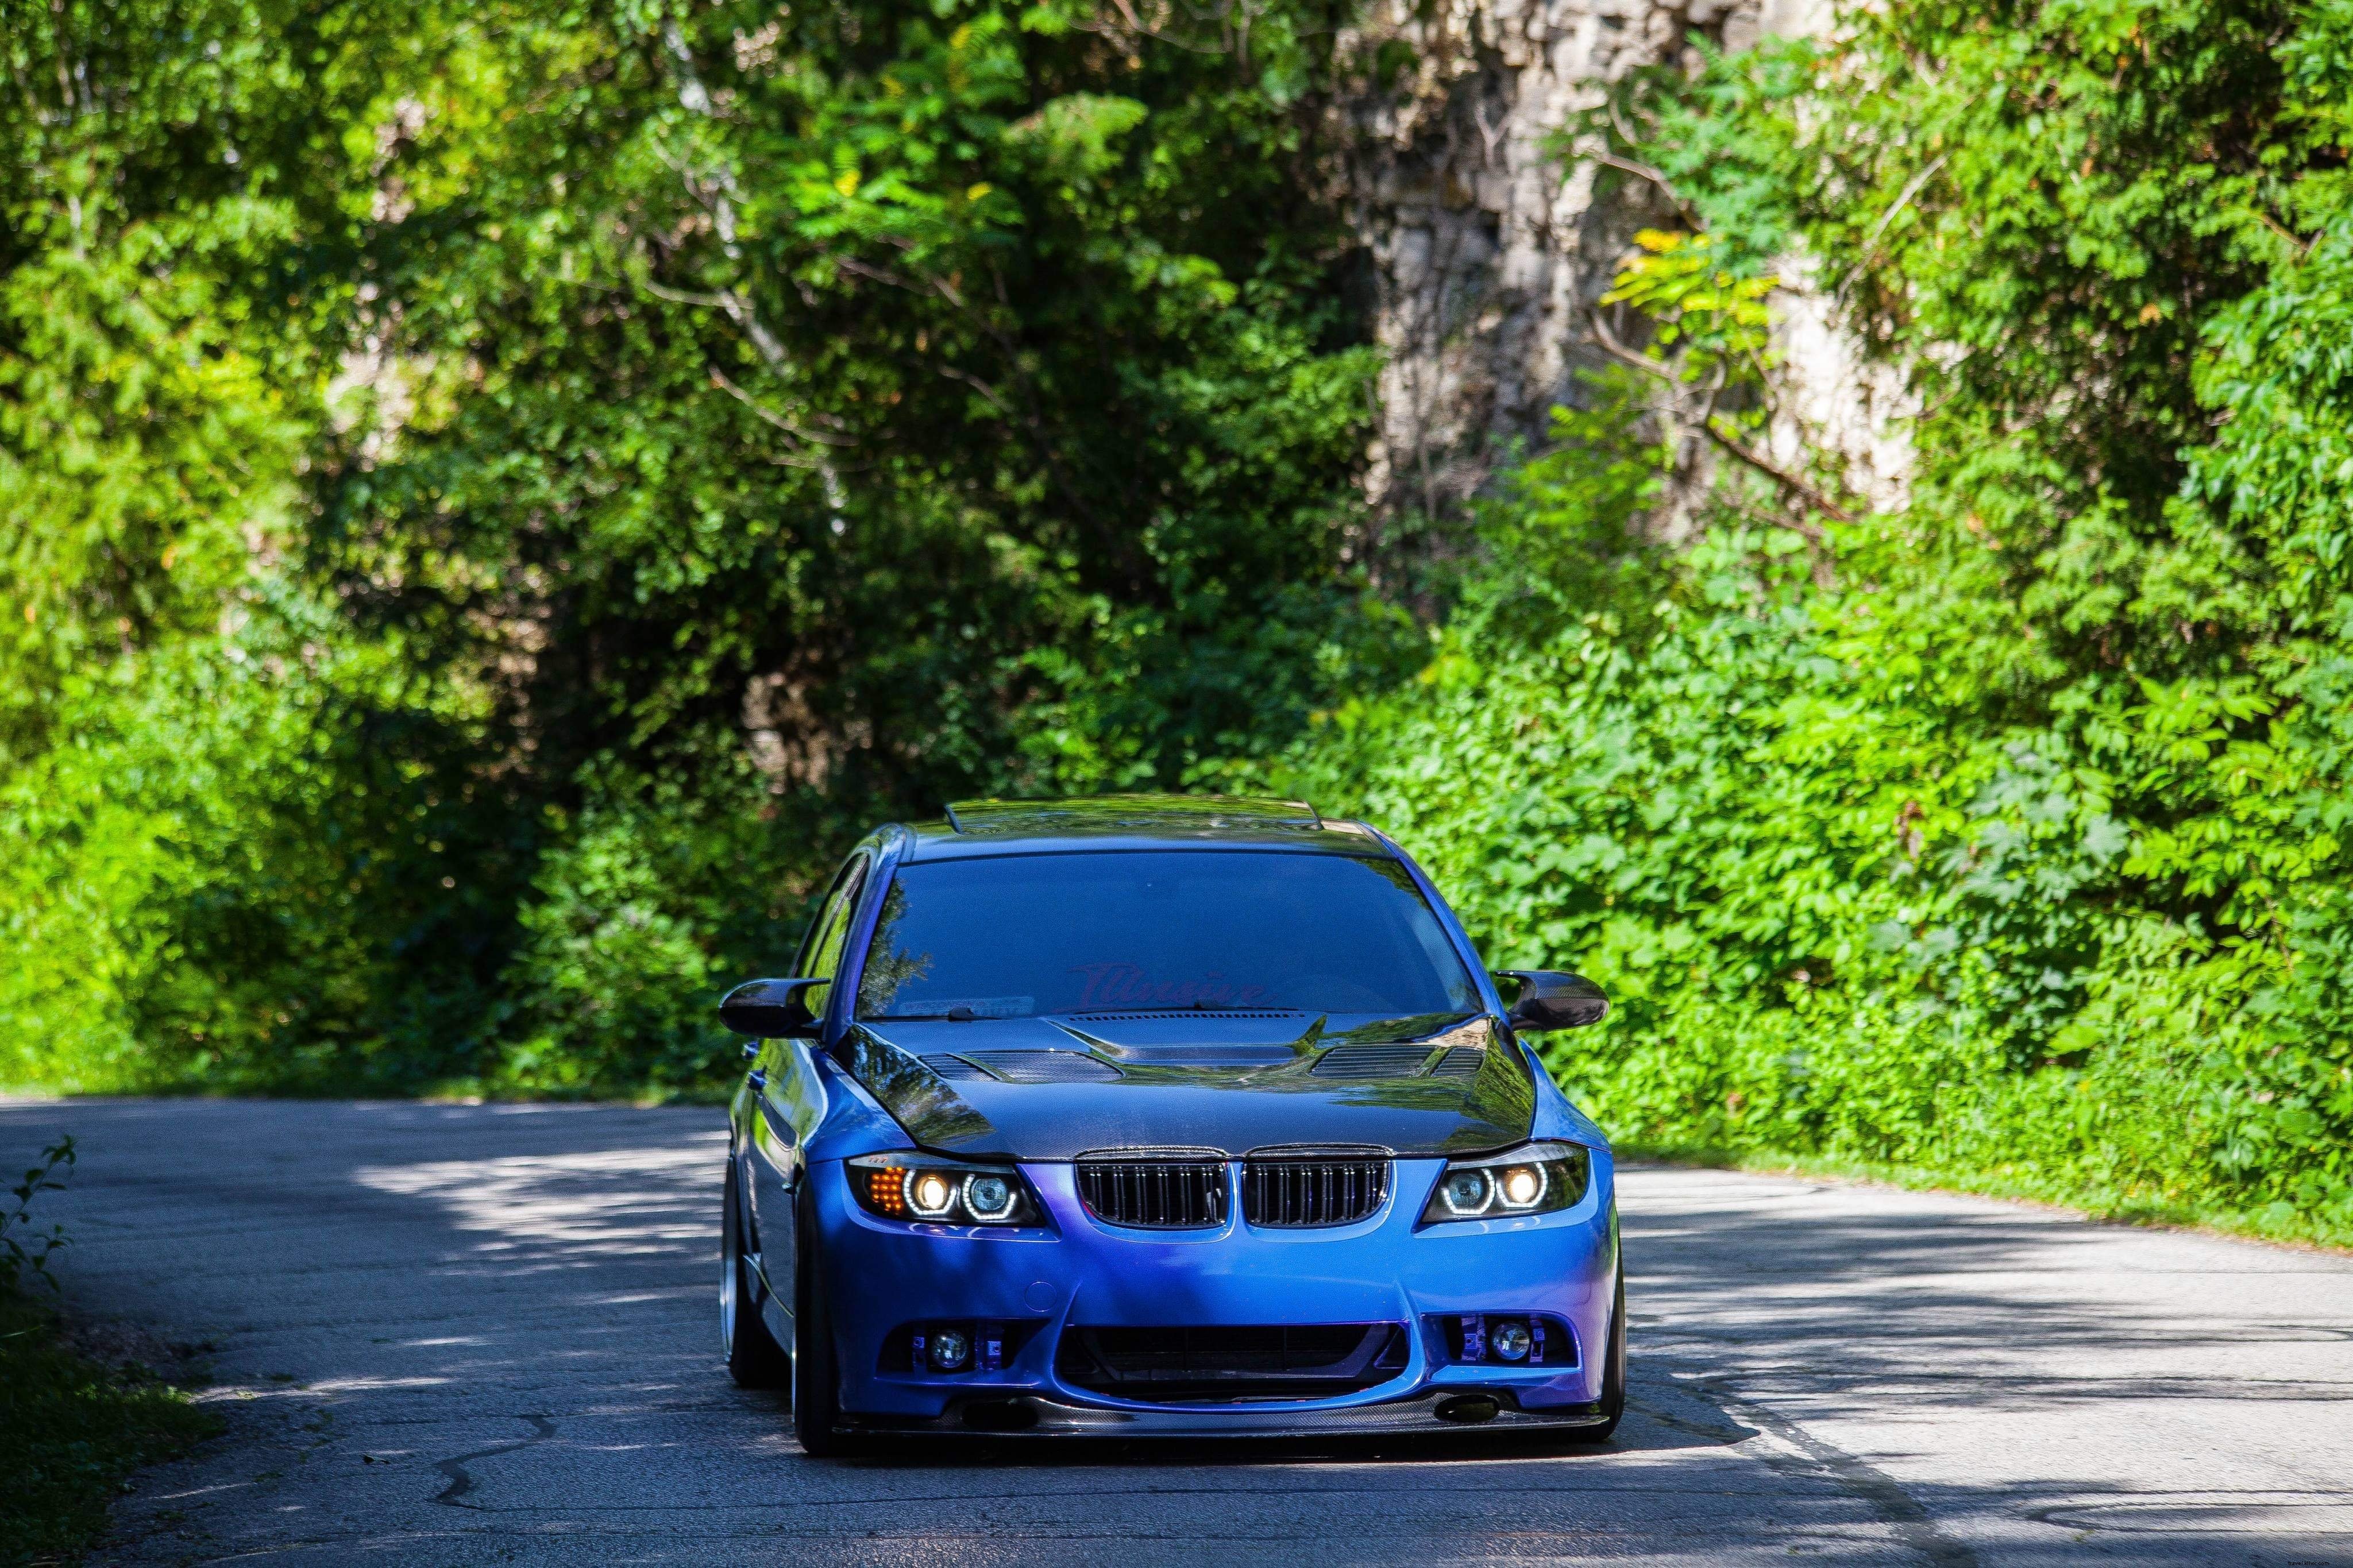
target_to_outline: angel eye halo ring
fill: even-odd
[[[1569,1209],[1584,1198],[1590,1178],[1590,1152],[1578,1144],[1543,1141],[1494,1154],[1451,1161],[1442,1173],[1421,1215],[1424,1224],[1515,1217]]]
[[[1009,1218],[1018,1199],[1018,1189],[1008,1177],[992,1173],[975,1173],[965,1177],[961,1188],[961,1197],[965,1209],[973,1219],[984,1223],[1000,1223]]]
[[[954,1211],[957,1196],[957,1184],[948,1173],[937,1171],[920,1171],[906,1183],[906,1201],[911,1210],[921,1217],[936,1219],[947,1217]]]
[[[912,1152],[858,1156],[846,1161],[846,1172],[852,1193],[866,1211],[884,1219],[975,1226],[1033,1226],[1041,1224],[1040,1212],[1027,1183],[1014,1168],[945,1159]]]

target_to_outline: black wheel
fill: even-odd
[[[816,1226],[805,1184],[798,1214],[796,1261],[792,1405],[795,1434],[805,1452],[817,1458],[845,1453],[849,1444],[835,1428],[839,1415],[839,1382],[827,1291],[823,1286]]]
[[[723,1263],[720,1300],[723,1348],[730,1375],[739,1386],[754,1389],[779,1389],[790,1385],[790,1359],[768,1330],[759,1309],[758,1283],[744,1247],[744,1216],[737,1161],[731,1155],[725,1180],[723,1205]]]
[[[1600,1443],[1612,1436],[1622,1416],[1626,1401],[1627,1347],[1625,1316],[1625,1290],[1621,1258],[1617,1274],[1600,1402],[1605,1420],[1599,1426],[1578,1428],[1566,1435],[1576,1443]]]

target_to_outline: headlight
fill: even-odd
[[[1571,1207],[1584,1197],[1589,1179],[1589,1154],[1584,1147],[1570,1143],[1538,1142],[1500,1154],[1449,1162],[1421,1215],[1424,1223],[1496,1218],[1552,1212]]]
[[[854,1157],[846,1163],[851,1189],[863,1207],[879,1216],[894,1219],[999,1226],[1039,1224],[1038,1208],[1019,1173],[1009,1168],[963,1163],[910,1152]]]

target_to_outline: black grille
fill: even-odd
[[[1250,1161],[1243,1177],[1244,1215],[1254,1226],[1272,1227],[1303,1227],[1338,1226],[1361,1220],[1378,1211],[1387,1197],[1389,1172],[1388,1160],[1366,1158],[1325,1160],[1289,1158]]]
[[[1072,1327],[1065,1331],[1057,1348],[1057,1374],[1073,1385],[1148,1402],[1314,1398],[1370,1387],[1393,1378],[1406,1366],[1407,1340],[1399,1326],[1382,1322],[1309,1325],[1149,1327]]]
[[[1165,1161],[1081,1161],[1075,1167],[1079,1193],[1089,1212],[1110,1224],[1147,1228],[1206,1228],[1225,1223],[1228,1195],[1227,1167],[1223,1162]]]

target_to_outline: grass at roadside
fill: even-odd
[[[1612,1144],[1623,1160],[1880,1184],[1916,1191],[1931,1191],[2031,1202],[2076,1211],[2097,1222],[2198,1230],[2235,1237],[2339,1251],[2353,1251],[2353,1226],[2278,1204],[2263,1210],[2247,1211],[2168,1200],[2132,1189],[2091,1190],[2019,1171],[1955,1171],[1776,1151],[1622,1141]]]
[[[68,1342],[56,1313],[47,1304],[18,1293],[0,1292],[0,1565],[73,1563],[105,1527],[107,1507],[134,1468],[180,1454],[217,1428],[219,1417],[191,1404],[185,1394],[145,1369],[111,1367],[80,1354]]]

